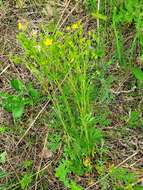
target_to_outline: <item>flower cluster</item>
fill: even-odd
[[[71,26],[67,26],[66,29],[68,31],[73,31],[78,29],[81,24],[81,22],[79,21],[75,23],[74,22]]]

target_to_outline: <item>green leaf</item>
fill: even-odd
[[[134,68],[133,71],[133,73],[136,78],[137,79],[141,81],[143,81],[143,71],[139,68]]]
[[[26,173],[22,178],[20,181],[21,188],[24,190],[29,186],[32,181],[32,174],[30,173]]]
[[[3,102],[2,107],[7,111],[11,113],[12,113],[14,119],[20,118],[22,115],[24,111],[25,101],[25,99],[19,96],[9,95]]]
[[[23,91],[24,87],[24,85],[22,81],[17,79],[13,79],[12,81],[11,79],[11,86],[17,91]]]
[[[31,83],[30,83],[27,88],[28,90],[29,95],[33,98],[38,99],[39,97],[39,92],[34,88],[33,87]]]
[[[8,131],[8,128],[4,126],[1,126],[0,129],[0,134],[3,134]]]
[[[33,161],[31,160],[25,160],[23,164],[24,168],[27,169],[31,167],[33,163]]]
[[[62,160],[64,161],[59,164],[59,165],[56,169],[56,171],[55,176],[59,178],[59,180],[63,182],[66,187],[69,187],[69,180],[67,178],[68,173],[70,172],[69,169],[69,161],[67,160]]]
[[[71,181],[70,184],[70,189],[73,190],[82,190],[84,189],[75,183],[77,182]]]
[[[128,122],[128,126],[132,128],[136,128],[136,127],[140,126],[140,113],[136,111],[131,111],[130,116]]]
[[[24,112],[24,105],[20,104],[16,106],[12,111],[13,118],[16,119],[20,118]]]

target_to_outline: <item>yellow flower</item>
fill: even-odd
[[[20,22],[18,22],[18,29],[21,30],[22,30],[23,26],[22,28],[22,23]]]
[[[88,157],[83,160],[83,164],[85,167],[89,167],[91,164],[90,158]]]
[[[53,44],[53,40],[49,38],[46,38],[44,42],[45,45],[47,46],[51,46]]]
[[[78,29],[81,23],[80,21],[77,22],[71,25],[71,28],[74,30]]]
[[[73,24],[72,27],[73,31],[74,30],[78,29],[78,25],[77,24]]]
[[[23,19],[21,20],[19,20],[18,23],[18,30],[25,31],[26,31],[29,25],[29,22],[27,20]]]

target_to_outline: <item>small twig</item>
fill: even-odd
[[[130,167],[132,167],[136,164],[141,161],[143,162],[143,158],[141,158],[139,159],[130,165]]]
[[[46,163],[44,167],[35,173],[35,175],[39,175],[41,172],[46,170],[54,161],[55,160],[51,161],[50,160],[47,164]]]
[[[128,157],[120,163],[114,168],[116,168],[120,167],[122,165],[132,158],[140,152],[138,151],[135,152],[135,153]]]
[[[0,76],[11,66],[9,65],[8,65],[0,72]]]
[[[122,93],[123,93],[127,94],[135,91],[136,87],[135,85],[132,89],[128,90],[114,91],[112,88],[110,91],[115,94],[118,95]]]

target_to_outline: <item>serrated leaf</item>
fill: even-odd
[[[17,79],[13,79],[12,81],[11,79],[11,86],[17,91],[22,91],[24,89],[24,85],[22,81]]]
[[[133,71],[133,73],[136,78],[137,79],[141,81],[143,81],[143,71],[139,68],[134,68]]]

